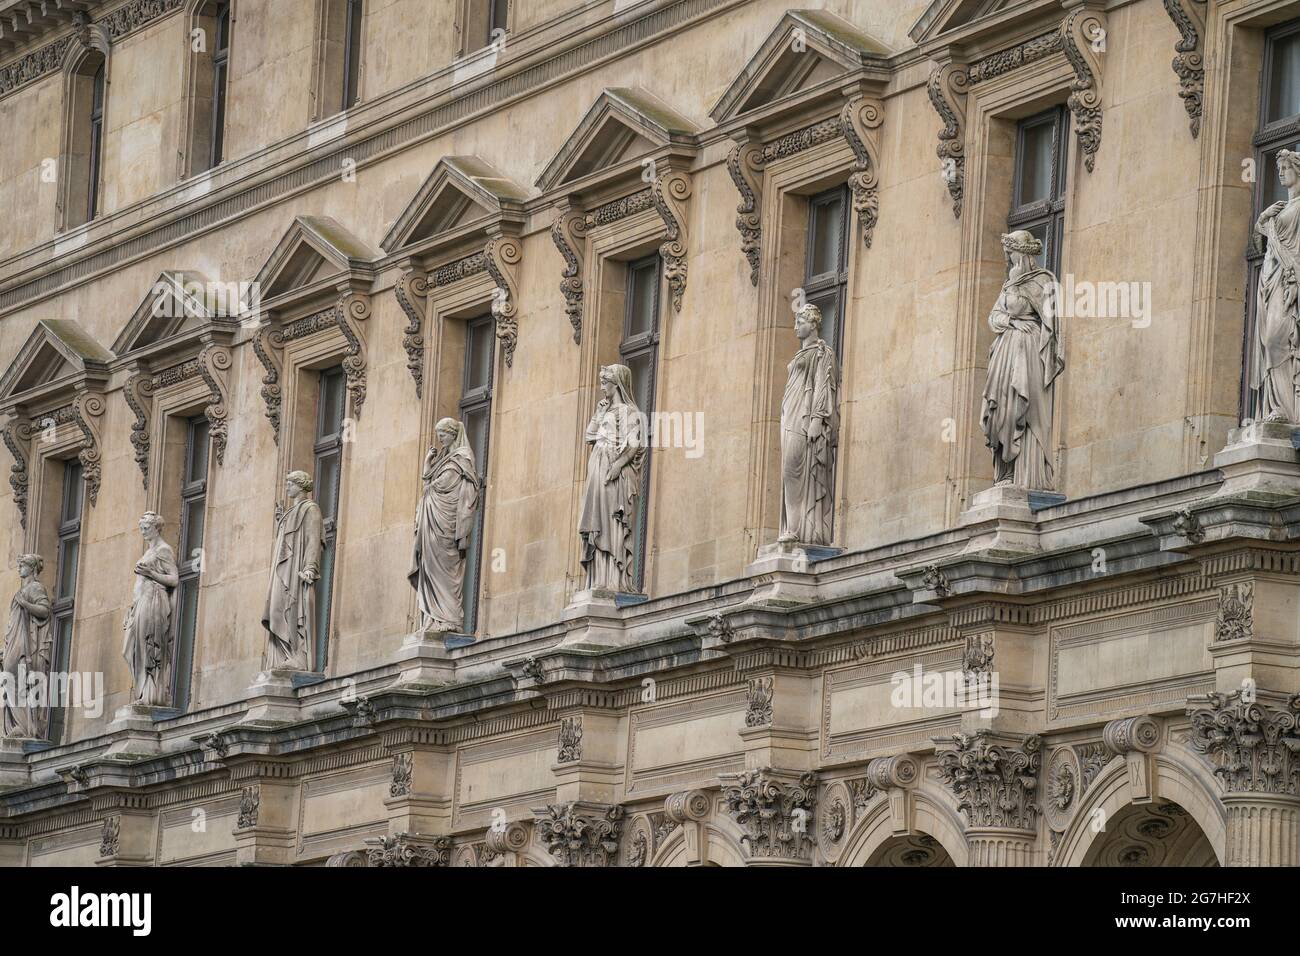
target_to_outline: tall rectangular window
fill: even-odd
[[[1281,185],[1276,164],[1278,153],[1283,149],[1300,152],[1300,21],[1293,21],[1274,28],[1266,33],[1260,109],[1256,132],[1253,138],[1255,171],[1254,200],[1249,241],[1247,251],[1246,319],[1244,326],[1242,377],[1240,388],[1240,417],[1259,417],[1255,398],[1250,387],[1254,369],[1255,350],[1251,347],[1255,337],[1258,282],[1266,251],[1265,240],[1255,232],[1254,223],[1262,212],[1274,203],[1288,199],[1287,189]]]
[[[809,201],[809,221],[805,276],[803,287],[806,301],[819,307],[823,317],[822,338],[832,347],[838,359],[842,353],[842,339],[848,276],[848,186],[842,186],[811,197]]]
[[[93,77],[92,86],[91,109],[89,117],[89,159],[88,174],[87,221],[94,219],[98,213],[102,159],[104,114],[106,91],[106,62],[101,62]]]
[[[63,464],[63,484],[57,531],[57,554],[55,588],[52,606],[54,644],[51,660],[51,674],[65,673],[69,670],[74,614],[74,607],[80,552],[81,525],[84,494],[83,469],[78,461],[70,460]],[[50,739],[56,743],[61,739],[66,723],[66,707],[60,706],[52,709],[49,727]]]
[[[474,634],[477,628],[477,614],[481,575],[481,548],[486,497],[495,339],[494,321],[490,315],[470,320],[466,326],[465,358],[461,399],[459,403],[459,412],[473,453],[479,480],[480,502],[468,547],[463,593],[465,633]]]
[[[1043,250],[1038,259],[1040,265],[1059,277],[1061,249],[1063,245],[1068,146],[1068,114],[1064,107],[1058,106],[1018,122],[1017,129],[1012,207],[1007,219],[1008,231],[1027,230],[1042,242]]]
[[[345,377],[341,366],[321,371],[319,381],[319,402],[314,453],[314,479],[315,499],[322,513],[322,546],[316,598],[316,641],[314,670],[325,670],[327,655],[338,517],[338,509],[345,422],[344,415],[346,398]]]
[[[363,0],[347,0],[345,35],[344,39],[343,94],[341,108],[345,110],[356,104],[359,94]]]
[[[635,399],[647,423],[645,439],[647,444],[642,466],[642,485],[637,500],[637,511],[634,528],[633,561],[633,578],[637,591],[643,591],[651,462],[651,449],[654,445],[653,414],[659,333],[660,258],[655,255],[627,263],[623,334],[619,350],[620,362],[631,370]]]
[[[180,616],[173,670],[173,706],[183,710],[189,707],[201,572],[204,564],[203,557],[210,429],[206,418],[198,417],[188,421],[186,446],[181,489],[181,517],[177,558],[180,574],[178,604]]]
[[[487,35],[485,45],[490,45],[497,39],[498,31],[504,34],[507,30],[509,0],[488,0],[490,7],[489,11]]]
[[[230,2],[222,2],[218,6],[215,16],[216,32],[212,63],[213,74],[211,150],[209,160],[209,169],[222,163],[224,152],[224,132],[226,109],[227,85],[229,70],[231,23],[230,18]]]

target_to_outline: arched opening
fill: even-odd
[[[194,6],[191,16],[189,76],[189,108],[187,150],[183,160],[182,177],[193,176],[218,166],[226,156],[226,121],[233,20],[231,0],[202,0]]]
[[[64,225],[69,228],[81,225],[95,218],[102,209],[102,165],[108,83],[106,57],[96,49],[84,55],[70,71],[67,89],[66,154],[64,177]]]
[[[1216,867],[1220,865],[1209,839],[1189,813],[1176,803],[1164,801],[1142,805],[1128,805],[1106,822],[1104,832],[1090,846],[1083,862],[1084,866],[1154,867]]]
[[[954,867],[955,863],[942,844],[932,837],[925,834],[891,837],[879,846],[864,865],[870,867]]]

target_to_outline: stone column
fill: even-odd
[[[1192,725],[1187,739],[1192,748],[1206,756],[1225,789],[1222,798],[1226,811],[1226,866],[1298,866],[1300,860],[1300,695],[1256,697],[1254,693],[1237,691],[1230,694],[1218,693],[1188,698],[1188,714]]]
[[[286,866],[294,863],[298,783],[290,774],[291,768],[285,763],[259,760],[249,760],[230,765],[231,780],[241,787],[239,811],[233,832],[236,848],[236,864],[248,866]]]
[[[391,838],[401,834],[436,836],[445,834],[450,826],[452,799],[450,783],[453,776],[454,750],[445,742],[445,732],[425,726],[410,726],[382,732],[381,738],[392,759],[391,779],[388,796],[384,800],[389,820],[388,834]]]
[[[621,715],[614,707],[614,697],[607,692],[576,689],[548,696],[548,705],[559,717],[555,763],[551,766],[556,779],[556,800],[561,803],[578,802],[600,804],[614,804],[622,776],[619,754]]]
[[[996,736],[991,731],[981,730],[972,735],[960,734],[950,738],[935,738],[936,744],[951,747],[938,753],[941,776],[958,800],[958,807],[966,816],[969,866],[1024,866],[1037,865],[1038,781],[1042,760],[1042,741],[1036,735],[1020,738]]]
[[[95,795],[91,801],[92,808],[104,815],[99,855],[95,865],[115,867],[153,867],[156,842],[155,819],[144,795],[109,791]]]

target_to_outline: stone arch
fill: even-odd
[[[1095,833],[1091,822],[1099,809],[1107,819],[1121,826],[1130,817],[1126,812],[1130,808],[1142,806],[1157,807],[1172,804],[1184,811],[1204,836],[1220,866],[1226,858],[1226,816],[1213,776],[1196,757],[1182,745],[1171,743],[1163,752],[1151,758],[1152,792],[1155,799],[1149,803],[1137,804],[1132,800],[1130,767],[1124,757],[1115,757],[1109,762],[1086,792],[1060,842],[1059,850],[1052,861],[1054,866],[1087,866],[1098,856],[1100,844],[1117,833],[1113,827]]]
[[[956,811],[941,797],[930,792],[924,785],[906,792],[911,802],[911,836],[927,836],[936,841],[955,866],[966,867],[968,858],[964,826]],[[889,796],[873,801],[855,824],[845,843],[843,851],[836,865],[842,867],[862,867],[877,859],[897,837],[893,830]]]
[[[703,857],[705,866],[741,867],[746,865],[746,857],[737,835],[719,824],[711,822],[699,825],[705,844]],[[647,865],[651,867],[685,867],[694,863],[686,836],[686,827],[696,825],[689,821],[676,828],[655,852]]]

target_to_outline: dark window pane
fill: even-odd
[[[1271,72],[1268,81],[1268,107],[1266,121],[1270,123],[1300,114],[1300,32],[1276,39],[1272,48]]]
[[[484,466],[486,460],[490,406],[486,403],[463,410],[463,423],[466,429],[467,437],[474,455],[476,467],[481,477],[486,473]]]
[[[646,350],[624,358],[625,363],[631,371],[633,384],[634,397],[639,408],[648,414],[652,411],[653,399],[651,392],[653,381],[653,364],[654,354],[652,350]]]
[[[843,268],[842,257],[844,218],[844,204],[837,196],[834,200],[826,202],[816,202],[812,205],[811,242],[811,252],[808,270],[809,277],[837,273]]]
[[[841,296],[839,286],[821,294],[808,297],[808,301],[820,309],[823,319],[820,334],[824,341],[831,345],[832,349],[839,355],[839,339],[841,324]]]
[[[490,322],[474,322],[467,326],[465,390],[469,391],[486,387],[491,381],[493,354],[493,330]]]
[[[337,370],[331,370],[321,374],[320,400],[321,404],[321,411],[318,428],[318,439],[338,434],[341,430],[343,417],[345,392],[343,373]]]
[[[337,517],[338,487],[339,467],[340,463],[337,451],[329,454],[319,456],[317,460],[317,473],[315,481],[316,500],[321,510],[323,519],[328,520]]]
[[[206,420],[201,419],[191,424],[189,443],[189,465],[186,476],[186,482],[191,483],[205,480],[207,476],[209,443],[209,426]]]
[[[205,528],[205,499],[199,498],[186,503],[184,553],[181,560],[188,562],[194,559],[194,551],[203,547]]]
[[[61,518],[62,523],[77,520],[80,516],[82,507],[83,491],[83,478],[81,466],[77,463],[65,464],[64,483],[65,493]]]
[[[1049,121],[1021,127],[1021,141],[1020,164],[1016,204],[1020,206],[1047,199],[1052,198],[1052,169],[1054,124]]]
[[[75,537],[62,540],[62,552],[60,564],[60,578],[57,589],[57,598],[61,599],[74,597],[78,570],[79,540]]]
[[[628,271],[627,306],[627,327],[626,334],[628,338],[652,332],[656,326],[656,305],[658,278],[658,259],[647,262],[643,262],[630,265]]]
[[[332,592],[332,574],[334,563],[334,548],[331,542],[322,547],[320,563],[320,574],[316,583],[316,637],[315,660],[308,664],[316,670],[323,671],[326,663],[328,644],[328,631],[330,619],[330,603]]]
[[[1047,261],[1047,256],[1050,250],[1049,231],[1049,224],[1045,222],[1025,226],[1025,229],[1035,236],[1042,244],[1042,250],[1036,259],[1039,266],[1044,266]]]
[[[348,11],[345,44],[345,81],[342,108],[347,109],[356,103],[359,89],[359,70],[361,54],[361,32],[363,8],[363,0],[348,0]]]
[[[177,645],[174,675],[173,703],[178,709],[187,709],[189,702],[194,640],[196,628],[199,583],[197,579],[191,579],[182,583],[180,599],[180,626]]]

